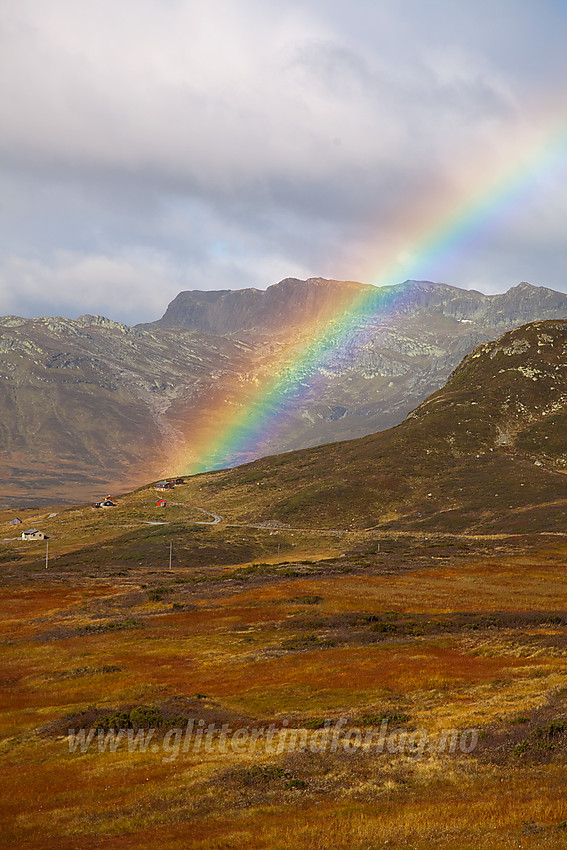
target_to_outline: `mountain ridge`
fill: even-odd
[[[505,323],[511,321],[510,304],[517,311],[519,304],[525,311],[526,304],[535,298],[547,302],[547,309],[567,309],[567,295],[545,287],[522,282],[502,293],[486,295],[476,290],[464,290],[447,284],[411,280],[389,286],[379,287],[354,281],[342,281],[320,278],[299,279],[286,278],[264,290],[253,289],[223,290],[212,293],[198,290],[180,292],[168,306],[162,318],[154,322],[136,326],[145,329],[164,327],[180,327],[220,334],[256,329],[269,330],[281,323],[280,310],[286,310],[288,324],[322,321],[336,316],[343,305],[346,310],[355,296],[366,293],[368,299],[360,310],[354,309],[354,315],[380,309],[379,297],[384,294],[392,296],[392,312],[403,314],[416,309],[443,305],[446,314],[465,321],[474,316],[477,321],[481,318],[492,328],[498,319]],[[290,309],[291,305],[299,312],[296,320]],[[376,296],[376,305],[372,305],[372,295]],[[396,304],[395,295],[401,299]]]

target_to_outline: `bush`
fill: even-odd
[[[162,601],[163,597],[171,590],[167,587],[162,585],[154,588],[148,591],[148,598],[152,601],[158,602]]]
[[[371,630],[375,632],[381,633],[396,632],[397,628],[396,624],[388,622],[384,623],[385,622],[378,622],[371,626]]]
[[[293,778],[285,782],[285,788],[292,790],[303,790],[307,787],[307,783],[303,780],[298,778]]]
[[[163,720],[161,712],[157,709],[141,707],[138,707],[131,710],[129,717],[130,725],[140,728],[153,728],[161,726]]]
[[[246,787],[263,786],[269,785],[273,782],[286,781],[286,788],[289,782],[296,781],[293,775],[290,771],[279,765],[275,764],[261,764],[246,768],[237,768],[230,772],[232,777],[238,781],[241,785]]]
[[[110,622],[98,624],[88,624],[79,628],[78,633],[86,635],[133,629],[143,627],[143,623],[131,618],[127,618],[121,621]]]
[[[520,757],[524,755],[528,752],[529,748],[529,744],[527,741],[523,741],[514,747],[513,751],[516,756]]]
[[[116,731],[130,727],[130,718],[128,713],[124,711],[117,711],[110,715],[105,715],[100,717],[95,721],[94,726],[95,729],[111,730]]]
[[[180,729],[185,729],[190,719],[188,716],[179,714],[181,715],[175,715],[171,717],[166,721],[166,725],[170,728],[175,729],[182,728]]]
[[[375,714],[368,714],[362,715],[358,721],[361,726],[379,726],[382,722],[387,721],[390,723],[398,724],[407,723],[410,719],[410,715],[402,712],[388,711]]]
[[[567,725],[565,721],[549,721],[546,725],[535,729],[532,734],[540,742],[546,742],[542,745],[550,745],[552,741],[564,733]]]
[[[312,730],[316,730],[324,728],[326,720],[321,718],[310,718],[302,722],[301,726],[305,729]]]
[[[300,604],[304,604],[313,605],[322,602],[323,597],[315,595],[305,595],[291,598],[289,602]]]

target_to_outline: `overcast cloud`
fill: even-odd
[[[287,276],[318,276],[376,281],[386,268],[397,283],[390,257],[412,255],[415,221],[435,222],[440,197],[462,206],[473,189],[535,139],[556,141],[547,168],[522,181],[509,202],[453,251],[417,252],[411,275],[496,293],[524,280],[567,291],[567,172],[564,149],[567,132],[567,8],[561,0],[427,0],[278,0],[19,0],[0,7],[0,189],[3,198],[0,246],[0,312],[27,315],[101,313],[132,323],[157,318],[180,289],[263,288]]]

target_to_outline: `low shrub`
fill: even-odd
[[[131,710],[129,716],[129,722],[131,726],[139,728],[155,728],[162,725],[163,719],[161,712],[157,709],[153,708],[140,707]]]

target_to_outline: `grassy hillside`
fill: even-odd
[[[536,535],[449,535],[385,531],[328,533],[272,527],[255,528],[222,521],[211,527],[196,523],[211,520],[192,504],[191,483],[174,491],[167,509],[158,512],[151,489],[135,492],[104,513],[85,507],[23,516],[50,534],[50,563],[45,569],[45,543],[0,542],[0,805],[3,846],[13,848],[135,850],[231,850],[367,850],[371,847],[459,850],[560,847],[565,835],[567,593],[564,538]],[[336,749],[310,750],[326,725],[343,723]],[[389,735],[384,749],[349,747],[385,724]],[[475,729],[479,740],[470,754],[446,744],[448,735],[460,740]],[[83,752],[72,743],[81,729],[95,742]],[[214,724],[209,746],[202,743],[198,731]],[[402,747],[403,733],[422,743]],[[222,727],[228,727],[229,746],[223,745]],[[1,533],[12,533],[3,514]],[[170,541],[174,543],[171,571],[168,562]],[[130,739],[151,744],[129,748]]]
[[[193,479],[192,487],[201,498],[233,518],[274,519],[292,524],[365,528],[376,527],[452,530],[521,530],[529,526],[541,530],[562,530],[567,520],[567,353],[567,321],[550,321],[530,324],[502,336],[499,340],[479,346],[461,363],[444,388],[433,394],[398,427],[363,438],[265,458],[238,468]]]
[[[0,511],[0,803],[3,846],[31,850],[121,849],[208,850],[364,850],[381,847],[422,850],[535,850],[565,846],[567,813],[564,789],[567,763],[567,606],[563,405],[567,322],[531,325],[473,352],[447,384],[399,427],[364,439],[268,458],[231,471],[194,477],[167,494],[167,507],[158,509],[152,485],[120,497],[116,508],[94,510],[90,505],[24,510],[21,527],[8,525],[15,512]],[[46,568],[46,542],[22,542],[19,531],[34,525],[49,535],[49,560]],[[321,736],[332,728],[336,747]]]

